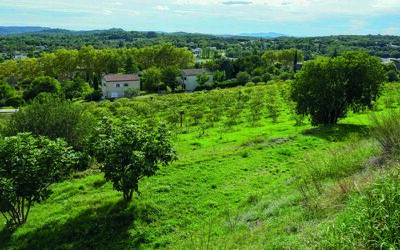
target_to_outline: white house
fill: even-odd
[[[179,82],[183,85],[185,90],[188,91],[194,91],[198,84],[196,81],[196,76],[200,74],[205,73],[209,75],[210,77],[209,83],[213,81],[213,75],[211,71],[208,69],[202,68],[200,69],[190,69],[182,70],[181,73],[181,77],[179,80]]]
[[[132,74],[109,74],[111,75],[107,75],[103,76],[102,81],[102,89],[103,97],[108,98],[113,98],[124,97],[124,90],[128,88],[137,88],[140,92],[140,78],[138,75]]]

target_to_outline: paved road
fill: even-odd
[[[0,109],[0,113],[14,113],[18,111],[18,109]]]

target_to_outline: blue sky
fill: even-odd
[[[155,31],[164,31],[171,32],[180,31],[219,34],[231,34],[261,32],[276,32],[296,36],[334,35],[343,34],[379,34],[400,35],[400,0],[254,0],[142,0],[70,0],[66,1],[52,0],[0,0],[0,26],[42,26],[75,30],[83,30],[117,28],[122,28],[126,30]]]

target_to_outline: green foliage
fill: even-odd
[[[196,81],[199,85],[203,85],[207,83],[210,79],[210,77],[207,73],[203,72],[205,73],[201,73],[196,76]]]
[[[379,114],[371,114],[370,119],[373,126],[371,130],[373,137],[378,141],[382,148],[382,149],[385,154],[392,154],[400,152],[400,115],[399,111],[395,110],[390,110],[385,113]]]
[[[86,101],[99,101],[103,98],[102,91],[100,90],[94,90],[94,91],[86,95],[85,98]]]
[[[102,170],[105,174],[106,180],[113,182],[113,186],[115,190],[123,192],[123,196],[125,200],[130,201],[134,192],[140,194],[138,185],[140,179],[154,175],[161,165],[165,166],[175,159],[175,152],[171,145],[169,132],[166,131],[165,125],[161,124],[157,129],[148,129],[141,127],[135,122],[123,118],[121,122],[115,123],[111,120],[107,118],[103,118],[99,123],[96,129],[97,133],[92,139],[93,153],[96,158],[103,166]]]
[[[390,82],[395,82],[399,80],[399,76],[397,72],[397,70],[391,70],[386,73],[389,83]]]
[[[256,76],[252,78],[251,81],[257,84],[258,83],[263,81],[262,77],[260,76]]]
[[[269,73],[266,73],[262,75],[262,81],[266,83],[271,80],[273,79],[273,75]]]
[[[0,106],[4,106],[4,105],[7,100],[8,99],[13,97],[14,95],[14,90],[10,87],[8,83],[4,81],[0,81]]]
[[[142,89],[147,92],[156,92],[158,91],[161,80],[161,75],[162,77],[161,70],[158,68],[154,67],[150,67],[150,68],[143,71],[143,73],[141,77]]]
[[[39,77],[32,81],[32,82],[29,89],[24,92],[23,97],[26,100],[31,100],[41,93],[50,93],[55,94],[59,93],[61,87],[59,82],[55,79],[51,77],[47,76],[42,76],[44,77]]]
[[[60,139],[53,141],[45,137],[34,137],[29,133],[22,133],[12,137],[8,137],[0,141],[0,210],[7,221],[20,225],[26,222],[31,206],[35,203],[39,203],[49,198],[52,192],[50,188],[51,185],[58,182],[69,173],[69,172],[79,160],[80,156],[73,151],[71,147],[67,147],[67,143]]]
[[[221,82],[225,80],[226,79],[226,75],[225,71],[216,70],[213,74],[213,80],[219,82]]]
[[[25,101],[22,97],[18,96],[13,96],[15,97],[8,98],[5,102],[5,106],[10,106],[17,109],[18,108],[22,106],[23,104],[24,106]]]
[[[381,86],[386,79],[382,65],[378,57],[369,57],[366,53],[360,52],[347,52],[342,56],[334,58],[327,58],[321,57],[316,60],[307,62],[296,76],[295,82],[292,86],[291,97],[297,103],[296,110],[298,114],[310,115],[312,125],[327,124],[336,124],[340,118],[344,118],[350,108],[351,110],[358,111],[365,107],[371,107],[373,101],[377,100],[381,93]]]
[[[125,61],[124,69],[126,74],[131,74],[136,73],[138,72],[138,68],[134,61],[133,57],[130,55],[129,54]]]
[[[93,126],[93,120],[91,114],[86,112],[86,108],[82,104],[74,103],[59,97],[47,94],[36,99],[28,106],[21,108],[19,112],[13,114],[6,130],[5,135],[9,136],[13,136],[23,132],[30,132],[36,136],[46,136],[55,141],[58,138],[62,138],[71,146],[76,150],[81,151],[85,148],[84,143],[86,137],[91,133]]]
[[[140,91],[139,88],[125,88],[124,91],[124,96],[128,98],[130,98],[135,97],[140,95]]]
[[[90,88],[89,84],[84,81],[83,79],[79,78],[78,78],[73,81],[66,81],[62,83],[61,84],[61,90],[64,94],[66,99],[68,99],[72,100],[75,98],[79,98],[83,96],[84,94],[89,92]]]
[[[243,85],[248,82],[249,82],[250,78],[250,75],[246,72],[239,72],[236,77],[236,81],[237,80],[239,84]]]
[[[346,249],[398,249],[400,246],[400,236],[398,232],[400,225],[400,182],[398,173],[390,174],[377,181],[363,192],[353,194],[348,204],[348,209],[344,214],[340,216],[336,224],[328,229],[327,233],[324,235],[323,248],[335,249],[339,248]]]
[[[174,92],[178,84],[177,77],[178,77],[180,73],[180,69],[178,67],[174,66],[167,66],[161,70],[161,81],[165,83],[167,86],[171,88],[172,92]]]

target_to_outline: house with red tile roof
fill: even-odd
[[[108,98],[117,98],[124,97],[124,91],[129,88],[136,88],[140,90],[140,78],[138,75],[132,74],[110,74],[102,77],[102,87],[103,97]]]

